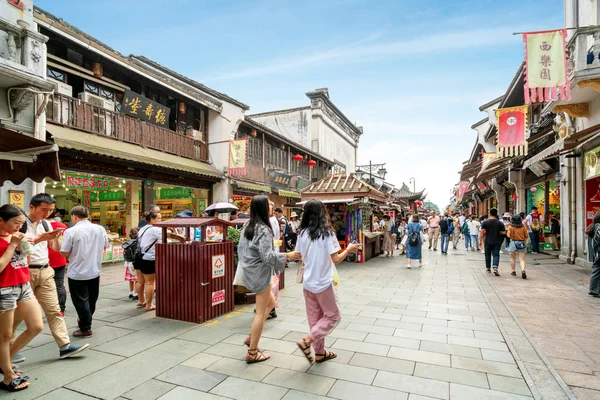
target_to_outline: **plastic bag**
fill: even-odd
[[[334,287],[339,287],[341,283],[339,275],[336,266],[335,268],[335,264],[332,263],[332,283]]]
[[[245,277],[245,275],[242,267],[238,266],[236,270],[235,277],[234,275],[233,285],[245,286],[245,281],[244,283]]]

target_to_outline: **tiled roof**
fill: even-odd
[[[368,197],[376,200],[383,201],[387,201],[387,196],[376,188],[359,179],[353,174],[348,175],[336,174],[332,174],[319,181],[312,184],[302,190],[302,195],[329,194],[345,194]]]

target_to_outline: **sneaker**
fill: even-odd
[[[92,337],[92,330],[85,331],[79,330],[77,330],[72,333],[72,336],[77,337]]]
[[[131,299],[136,301],[139,300],[139,296],[136,294],[134,295],[133,295]]]
[[[268,317],[266,318],[269,319],[273,319],[277,318],[277,314],[275,309],[273,309],[270,313]]]
[[[512,276],[516,276],[516,271],[512,271],[511,274]]]
[[[491,273],[491,269],[486,269],[487,274],[488,273]]]
[[[12,360],[13,365],[14,364],[21,363],[25,362],[26,358],[20,353],[16,353]]]
[[[129,297],[128,295],[129,299],[131,299],[133,298],[133,293],[129,293]]]
[[[85,343],[87,344],[85,344],[81,346],[76,346],[72,344],[69,344],[68,348],[64,350],[60,350],[59,353],[60,355],[60,359],[63,359],[71,357],[89,348],[89,344]]]
[[[522,279],[527,279],[527,275],[525,270],[522,270]]]
[[[494,267],[493,272],[495,276],[500,276],[498,269],[499,268],[495,268]]]

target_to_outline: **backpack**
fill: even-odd
[[[420,232],[413,230],[411,230],[408,235],[408,244],[412,246],[417,246],[420,242],[421,238],[420,236]]]
[[[49,232],[50,228],[48,222],[44,219],[42,220],[41,220],[43,228],[44,228],[45,232]],[[28,225],[26,222],[25,224],[23,224],[19,231],[20,232],[24,234],[26,234],[27,233]],[[27,221],[33,223],[33,221],[28,217],[30,216],[26,216]]]
[[[133,262],[135,259],[135,250],[137,246],[137,238],[135,239],[131,239],[126,242],[122,244],[124,259],[127,262]]]
[[[469,227],[467,222],[466,220],[463,224],[463,226],[461,228],[461,233],[466,234],[470,233],[469,232]]]
[[[143,252],[140,246],[140,240],[143,235],[151,228],[146,228],[138,237],[130,240],[123,244],[122,247],[123,248],[125,261],[134,262],[134,265],[138,263],[143,260],[143,257],[148,250],[154,246],[157,240],[154,240]],[[128,258],[131,260],[129,261]]]
[[[455,228],[453,222],[448,222],[448,226],[447,233],[449,235],[453,233]]]
[[[292,228],[289,222],[284,218],[281,219],[285,222],[284,231],[283,233],[285,237],[291,237],[293,233]]]
[[[540,230],[540,222],[539,215],[537,216],[533,216],[533,214],[531,214],[532,220],[531,227],[532,231],[536,231],[536,232]]]

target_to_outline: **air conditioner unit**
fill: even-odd
[[[57,93],[71,97],[72,97],[73,93],[73,87],[63,82],[50,78],[47,79],[53,83],[54,83],[54,92]]]
[[[110,111],[115,111],[115,103],[102,97],[86,92],[82,92],[77,95],[79,99],[86,102],[98,107],[103,108]]]

